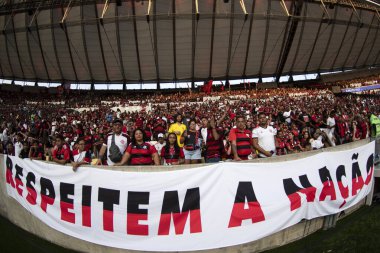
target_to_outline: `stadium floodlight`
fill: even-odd
[[[380,6],[380,4],[376,2],[370,0],[366,0],[366,1],[376,5],[379,6]]]
[[[39,9],[42,3],[43,2],[40,2],[36,10],[35,9],[32,13],[33,16],[28,26],[29,29],[32,25],[35,19],[39,12]]]
[[[286,5],[284,0],[281,0],[281,3],[280,3],[283,8],[285,12],[288,17],[291,16]]]
[[[151,21],[150,20],[150,14],[151,8],[152,0],[149,0],[147,12],[146,17],[147,18],[147,22]]]
[[[240,5],[245,16],[245,21],[248,17],[248,13],[247,13],[244,0],[240,0]]]
[[[109,0],[105,0],[107,1],[105,2],[101,17],[101,21],[104,17],[104,16],[108,9],[109,5]]]
[[[324,11],[324,12],[327,16],[329,20],[331,19],[326,7],[323,1],[324,0],[321,0],[322,8]]]
[[[65,12],[63,17],[62,18],[61,23],[60,21],[61,25],[65,22],[65,21],[67,17],[70,10],[71,10],[71,6],[72,0],[70,0],[70,1],[65,9]]]
[[[358,19],[361,24],[362,22],[360,16],[357,11],[352,1],[353,0],[350,0],[350,2],[355,14]]]
[[[198,0],[195,0],[195,4],[196,14],[196,18],[198,22],[199,19],[199,7]]]

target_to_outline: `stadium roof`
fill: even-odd
[[[268,0],[139,0],[117,1],[68,1],[0,1],[0,78],[23,80],[94,83],[121,83],[182,81],[194,81],[210,79],[228,79],[273,76],[279,77],[286,74],[309,73],[368,67],[380,64],[380,22],[379,5],[365,1],[340,1],[332,0],[316,1],[296,0],[290,1]]]

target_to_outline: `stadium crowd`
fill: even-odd
[[[337,81],[330,84],[337,86],[338,86],[342,88],[357,88],[359,87],[371,85],[378,84],[380,83],[380,76],[378,75],[369,76],[369,77],[350,79],[352,80],[347,80]]]
[[[55,95],[2,92],[0,96],[1,107],[0,112],[1,140],[0,153],[38,160],[50,160],[60,164],[71,163],[73,170],[84,164],[123,165],[173,165],[185,163],[216,162],[229,159],[237,161],[289,154],[338,145],[367,138],[376,131],[370,123],[370,117],[378,117],[380,113],[380,98],[375,96],[356,96],[352,95],[336,96],[328,90],[317,90],[301,88],[281,88],[257,90],[250,87],[249,89],[232,91],[226,90],[206,94],[202,92],[179,92],[167,94],[154,94],[130,95],[126,93],[99,95],[95,93],[75,93],[63,94],[60,98]]]

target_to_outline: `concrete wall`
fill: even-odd
[[[0,183],[0,215],[5,217],[18,226],[29,232],[60,246],[78,251],[95,253],[105,252],[114,253],[137,252],[133,251],[120,249],[98,245],[72,237],[52,229],[36,218],[19,204],[12,198],[7,196],[5,183]],[[309,235],[322,228],[323,228],[326,218],[322,217],[311,220],[304,221],[260,240],[240,245],[230,247],[211,250],[206,251],[212,253],[234,252],[245,253],[258,252],[281,246],[300,239]],[[261,159],[253,161],[259,163],[276,162],[293,160],[307,157],[321,152],[347,150],[366,144],[370,140],[365,140],[331,148],[303,153],[265,159]],[[136,169],[139,171],[167,171],[203,166],[203,165],[189,166],[184,166],[148,167],[140,167]],[[344,212],[346,216],[364,204],[364,200],[357,205]],[[107,170],[122,170],[127,171],[132,169],[128,167],[107,167]],[[5,182],[4,173],[0,172],[0,182]],[[0,154],[0,163],[2,168],[4,161],[4,156]],[[338,217],[338,213],[334,219],[335,221]],[[132,171],[136,171],[135,167]]]

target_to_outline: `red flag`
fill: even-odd
[[[212,90],[212,86],[213,80],[210,80],[204,85],[203,90],[206,94],[210,94]]]

